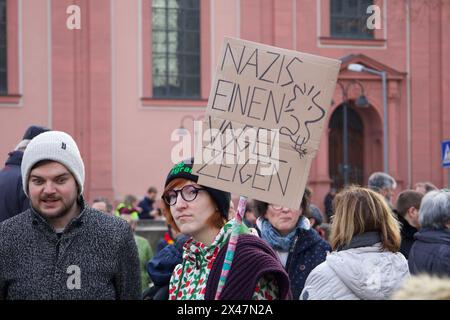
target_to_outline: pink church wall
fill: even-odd
[[[49,63],[48,46],[49,42],[48,21],[48,8],[46,0],[38,0],[34,1],[8,1],[8,17],[13,24],[17,23],[11,33],[8,27],[9,40],[14,50],[8,52],[9,80],[9,96],[0,97],[0,153],[2,157],[2,163],[6,158],[8,152],[13,150],[22,137],[30,123],[45,125],[49,126],[51,114],[49,107]]]
[[[412,186],[419,181],[429,180],[441,187],[447,184],[447,171],[440,168],[440,140],[450,139],[450,96],[448,92],[450,85],[450,40],[446,34],[450,27],[450,4],[443,2],[442,8],[437,8],[426,1],[410,1],[410,17],[406,16],[408,2],[377,0],[382,9],[382,29],[376,31],[374,40],[337,40],[329,37],[329,0],[323,0],[201,0],[201,99],[194,101],[153,99],[151,89],[151,0],[115,1],[102,0],[8,1],[8,8],[10,44],[9,48],[10,96],[0,97],[0,152],[4,157],[17,143],[30,123],[47,125],[74,134],[85,160],[87,173],[86,195],[89,200],[102,194],[117,200],[130,193],[140,197],[151,184],[161,190],[169,167],[171,151],[178,141],[171,141],[172,132],[181,126],[192,129],[192,120],[200,118],[203,114],[224,36],[231,36],[335,58],[351,55],[389,73],[389,157],[391,172],[399,183],[399,190]],[[357,111],[364,123],[364,182],[372,171],[382,170],[383,112],[380,77],[350,72],[343,68],[338,79],[344,83],[356,78],[362,83],[372,107]],[[328,157],[328,129],[326,127],[308,181],[314,190],[313,201],[321,207],[330,183]],[[66,29],[67,5],[78,4],[82,11],[82,30]],[[333,99],[335,103],[329,110],[329,117],[343,99],[341,91],[337,87]],[[350,92],[350,98],[355,99],[360,93],[357,89]]]
[[[171,141],[172,132],[183,125],[192,132],[192,117],[198,119],[203,115],[210,88],[211,70],[210,64],[215,62],[216,51],[220,52],[221,42],[214,39],[222,39],[224,35],[237,36],[236,25],[225,13],[234,14],[236,7],[228,5],[228,1],[201,2],[201,24],[209,31],[201,33],[201,53],[202,79],[201,90],[202,100],[196,101],[151,99],[151,72],[142,69],[142,64],[149,66],[151,60],[148,55],[151,51],[148,40],[151,36],[147,29],[140,28],[137,21],[144,21],[143,26],[149,26],[146,17],[150,16],[149,1],[142,1],[142,7],[138,1],[129,3],[119,2],[114,3],[114,30],[113,49],[114,55],[113,80],[113,174],[114,196],[117,201],[129,193],[142,196],[151,184],[161,190],[167,173],[171,166],[171,150],[179,141]],[[214,25],[214,28],[210,28],[210,18],[215,15],[226,17]],[[144,37],[139,37],[140,31]],[[212,46],[211,39],[215,41]],[[142,54],[142,60],[138,59]],[[141,14],[143,19],[138,18]]]

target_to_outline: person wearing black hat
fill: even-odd
[[[10,218],[26,210],[30,207],[29,201],[22,189],[21,165],[22,161],[23,153],[29,143],[33,138],[42,133],[51,130],[45,127],[33,125],[27,129],[21,141],[19,142],[14,151],[10,152],[6,161],[5,166],[0,172],[0,223],[5,220]]]
[[[227,221],[231,197],[230,193],[197,184],[198,177],[192,173],[193,159],[191,158],[174,166],[169,173],[166,180],[163,195],[165,213],[168,221],[175,230],[191,237],[184,245],[182,263],[176,266],[171,277],[169,287],[169,300],[211,300],[215,298],[221,272],[234,220]],[[290,299],[289,279],[274,251],[262,240],[251,234],[246,226],[242,224],[241,231],[234,255],[234,259],[220,298],[224,300],[235,299],[247,300],[256,299]]]

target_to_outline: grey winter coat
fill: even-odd
[[[137,247],[130,226],[123,220],[110,216],[88,207],[84,203],[82,213],[69,223],[60,237],[48,223],[31,208],[26,211],[0,224],[0,299],[60,299],[64,300],[75,299],[137,299],[141,298],[140,270]]]
[[[409,277],[408,263],[404,256],[399,252],[395,253],[387,251],[383,251],[380,242],[371,246],[354,248],[333,252],[327,256],[326,261],[315,268],[309,275],[306,281],[305,285],[299,300],[380,300],[389,299],[393,292],[399,288],[405,279]]]

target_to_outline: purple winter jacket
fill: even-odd
[[[290,284],[288,275],[282,265],[273,249],[263,240],[254,235],[246,234],[240,235],[236,246],[236,250],[229,274],[221,295],[221,300],[251,300],[258,282],[263,276],[271,274],[277,282],[279,289],[279,300],[290,300],[292,297],[290,289]],[[214,300],[228,244],[219,251],[208,278],[205,295],[205,300]]]

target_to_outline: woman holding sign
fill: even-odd
[[[197,184],[198,176],[192,174],[193,158],[182,162],[173,167],[166,179],[163,197],[167,219],[174,229],[191,237],[184,246],[182,263],[176,266],[171,278],[169,288],[169,300],[211,300],[215,297],[232,227],[233,220],[227,222],[231,196],[230,193]],[[288,277],[274,252],[264,241],[249,233],[248,229],[242,225],[240,234],[231,268],[221,294],[221,300],[239,300],[286,299],[291,298]]]
[[[314,268],[325,260],[327,253],[332,250],[328,243],[322,239],[319,235],[310,225],[309,220],[305,217],[309,215],[311,190],[306,188],[301,202],[301,206],[300,210],[294,210],[274,204],[258,201],[254,203],[258,218],[256,222],[258,232],[260,233],[262,239],[268,242],[271,247],[275,250],[289,276],[291,285],[291,289],[294,299],[298,299],[308,275]]]

